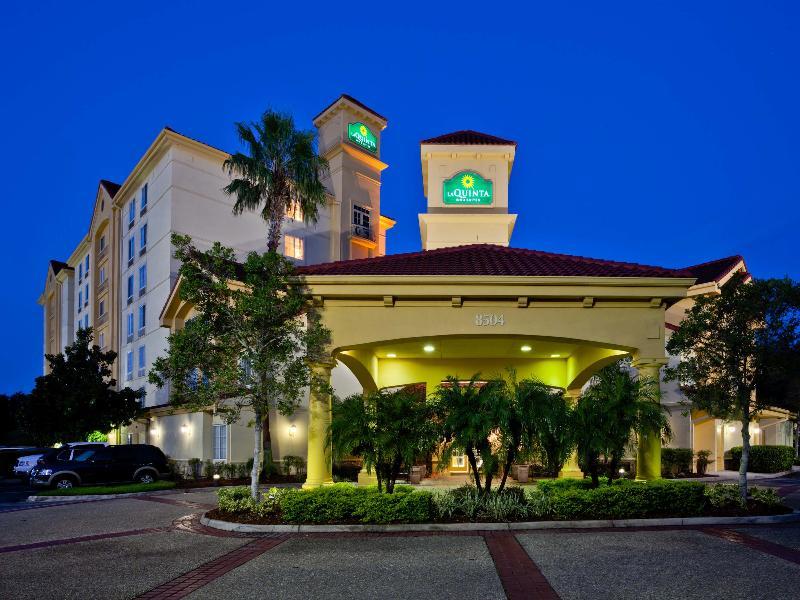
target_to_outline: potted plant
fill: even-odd
[[[705,475],[707,468],[710,463],[709,458],[711,454],[711,450],[701,450],[696,453],[697,458],[696,465],[696,473],[701,476]]]

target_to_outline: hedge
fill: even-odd
[[[693,451],[689,448],[662,448],[661,453],[661,464],[662,476],[667,477],[674,477],[680,474],[692,472],[692,467]]]
[[[795,457],[793,447],[780,445],[759,445],[757,446],[751,446],[748,467],[748,472],[765,473],[773,473],[791,470],[792,465]],[[738,470],[741,461],[742,447],[738,446],[730,449],[733,470]]]

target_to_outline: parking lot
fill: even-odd
[[[13,501],[14,487],[6,481],[0,488],[0,598],[243,598],[260,597],[289,598],[651,598],[795,598],[800,581],[800,525],[614,530],[499,532],[439,532],[404,534],[280,534],[248,536],[204,528],[198,516],[216,503],[214,490],[177,491],[133,498],[36,504]],[[787,478],[779,482],[791,504],[800,504],[800,480]]]

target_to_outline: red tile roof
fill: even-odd
[[[412,253],[389,255],[373,258],[343,261],[306,266],[298,268],[298,273],[304,275],[461,275],[484,276],[576,276],[599,277],[692,277],[691,273],[681,270],[604,260],[486,244],[474,244]]]
[[[687,267],[682,270],[689,272],[697,278],[696,285],[705,283],[718,282],[730,273],[739,263],[743,263],[744,259],[739,255],[735,255]]]
[[[518,145],[515,141],[505,139],[495,136],[471,130],[461,130],[458,131],[423,140],[422,139],[421,144],[441,144],[464,145]]]
[[[320,116],[337,103],[341,99],[343,98],[353,103],[372,114],[380,119],[384,121],[388,121],[386,117],[383,116],[364,104],[353,97],[347,94],[343,93],[338,97],[315,116],[313,117],[312,121],[314,121]]]

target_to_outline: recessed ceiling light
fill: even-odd
[[[435,349],[434,345],[428,344],[423,347],[423,350],[428,353],[433,352]]]
[[[530,352],[532,349],[533,348],[529,345],[522,345],[520,349],[523,352]]]
[[[561,356],[561,354],[551,354],[550,357],[553,358],[560,358]]]
[[[387,358],[395,358],[397,357],[396,353],[387,353]]]

